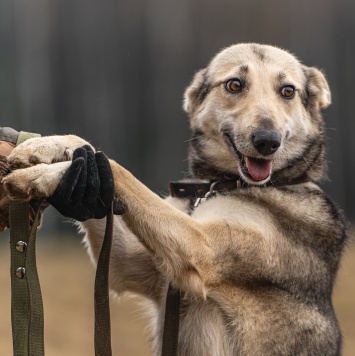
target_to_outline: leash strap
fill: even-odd
[[[28,288],[30,304],[29,333],[29,356],[39,356],[44,355],[44,325],[43,306],[41,290],[37,271],[36,258],[36,233],[40,224],[40,219],[41,215],[40,210],[38,207],[30,233],[26,261]]]
[[[29,240],[29,209],[28,204],[16,201],[10,201],[10,237],[11,259],[11,315],[12,323],[13,345],[13,352],[14,356],[26,356],[29,354],[28,349],[29,327],[30,307],[28,285],[26,275],[26,252]]]
[[[37,273],[35,257],[35,241],[36,233],[39,222],[39,209],[37,212],[31,230],[30,227],[29,215],[30,211],[28,203],[16,201],[10,201],[10,223],[11,275],[11,309],[13,344],[13,352],[14,356],[44,356],[43,325],[43,309],[41,293]],[[17,141],[17,146],[27,139],[33,137],[41,136],[21,131]]]
[[[165,315],[164,326],[163,341],[162,348],[162,356],[173,356],[177,355],[178,344],[179,328],[180,304],[180,295],[181,293],[179,289],[175,289],[169,282],[169,284],[166,301]]]
[[[110,255],[112,243],[113,227],[113,208],[111,205],[111,209],[107,217],[105,233],[98,261],[97,266],[95,281],[94,299],[95,303],[95,356],[112,356],[111,341],[110,307],[109,302],[109,271]]]

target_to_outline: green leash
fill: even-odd
[[[32,227],[30,227],[29,214],[29,207],[28,203],[16,201],[10,201],[10,238],[11,260],[11,311],[13,342],[13,352],[14,356],[44,356],[43,337],[43,308],[42,299],[36,266],[35,253],[35,237],[39,221],[39,209],[36,215]],[[41,135],[21,132],[17,141],[17,145],[32,137],[37,137]]]
[[[113,231],[113,205],[111,209],[106,218],[107,219],[105,233],[97,265],[95,280],[94,296],[95,320],[95,332],[94,336],[95,350],[95,356],[112,356],[111,341],[111,329],[110,316],[109,293],[109,269],[110,255],[112,243]]]

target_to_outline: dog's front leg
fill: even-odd
[[[156,264],[163,274],[178,287],[186,291],[205,297],[206,293],[206,285],[213,283],[217,278],[215,270],[211,268],[213,261],[213,253],[208,241],[208,229],[202,224],[197,222],[187,215],[171,206],[151,191],[141,183],[130,173],[114,161],[110,161],[115,183],[115,194],[127,204],[127,210],[123,217],[128,226],[152,254]]]
[[[152,260],[152,256],[138,240],[136,236],[129,230],[120,216],[114,216],[113,240],[110,264],[110,288],[119,295],[127,291],[141,295],[159,303],[163,290],[163,285],[166,284],[166,280],[156,268]],[[93,263],[96,264],[99,256],[104,234],[106,219],[96,220],[95,218],[79,224],[81,232],[85,233],[84,242],[88,249],[89,254]]]

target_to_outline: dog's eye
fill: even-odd
[[[283,87],[282,87],[280,92],[283,97],[289,99],[293,98],[295,94],[295,87],[288,85]]]
[[[227,90],[228,91],[232,93],[238,93],[242,90],[243,86],[240,80],[235,78],[229,80],[225,83],[225,87]]]

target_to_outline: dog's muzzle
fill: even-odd
[[[249,183],[254,182],[258,184],[263,184],[270,178],[272,170],[272,159],[270,159],[248,156],[239,151],[233,138],[233,134],[228,131],[224,131],[223,133],[227,143],[234,151],[239,159],[241,172],[240,172]],[[276,131],[266,130],[260,130],[252,135],[252,141],[257,153],[261,154],[266,157],[266,156],[271,155],[277,151],[281,144],[281,139],[279,135]]]

